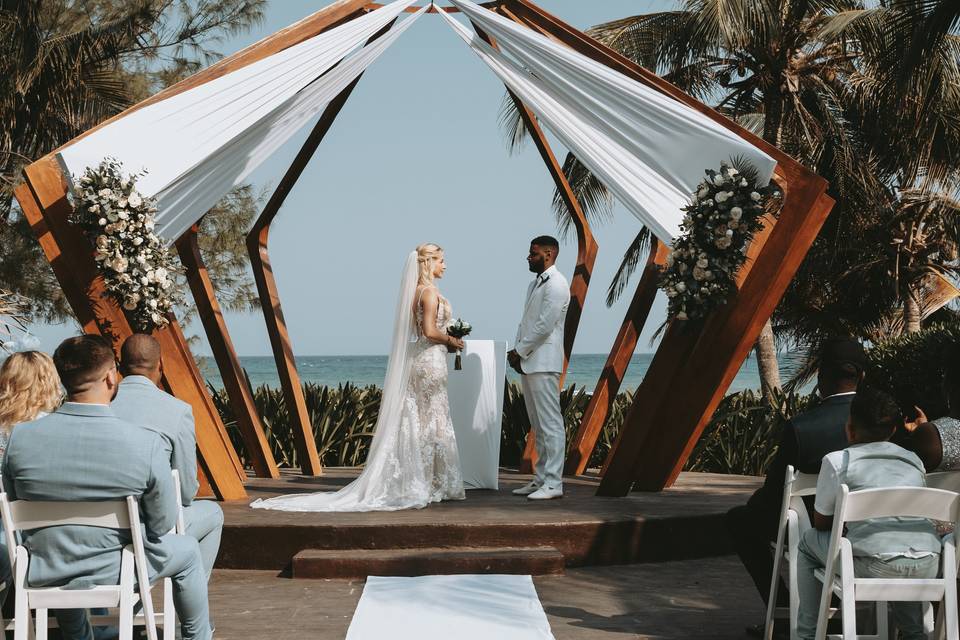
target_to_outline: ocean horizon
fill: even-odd
[[[329,386],[335,386],[349,382],[359,386],[377,385],[382,386],[386,370],[387,356],[328,355],[324,356],[296,356],[296,365],[302,381]],[[571,359],[566,378],[565,384],[586,387],[588,391],[593,391],[607,358],[607,354],[574,354]],[[240,356],[240,361],[253,387],[264,385],[279,388],[280,384],[273,356]],[[633,356],[622,385],[622,390],[633,390],[640,384],[653,358],[654,353],[638,353]],[[730,393],[747,389],[759,389],[760,383],[756,360],[751,355],[744,363],[730,387]],[[222,388],[223,384],[212,356],[201,357],[200,368],[205,378],[213,387]],[[781,368],[784,379],[788,378],[792,362],[791,354],[781,354]],[[507,380],[519,381],[519,375],[507,368]]]

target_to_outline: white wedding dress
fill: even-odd
[[[337,492],[286,495],[253,502],[252,508],[305,512],[356,511],[389,511],[424,507],[433,502],[465,498],[458,452],[448,403],[446,346],[429,342],[420,329],[423,322],[432,321],[444,332],[452,316],[450,305],[443,297],[435,319],[423,319],[422,305],[418,299],[414,318],[413,302],[417,284],[416,251],[407,257],[399,296],[392,348],[389,359],[380,410],[374,435],[363,471],[356,480]]]

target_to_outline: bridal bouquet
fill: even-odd
[[[167,315],[181,299],[173,281],[179,270],[160,239],[154,232],[156,207],[154,201],[138,192],[135,183],[140,174],[124,175],[121,163],[108,157],[96,168],[87,168],[83,175],[74,179],[76,186],[71,194],[74,206],[72,221],[81,227],[94,246],[94,257],[105,281],[107,291],[133,318],[136,329],[147,331],[167,324]]]
[[[747,249],[755,233],[763,227],[762,219],[768,210],[767,201],[780,195],[774,184],[758,186],[756,172],[751,166],[735,161],[741,168],[722,163],[719,171],[709,169],[688,206],[684,207],[685,216],[681,225],[681,233],[675,240],[660,276],[659,286],[668,296],[668,318],[680,320],[703,320],[716,308],[724,304],[736,289],[735,276],[746,260]]]
[[[447,334],[458,339],[462,339],[470,334],[472,330],[472,326],[467,322],[459,318],[458,318],[447,327]],[[462,370],[461,350],[456,350],[455,365],[455,370]]]

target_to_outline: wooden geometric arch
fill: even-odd
[[[825,193],[827,183],[772,146],[656,76],[595,41],[526,0],[486,2],[485,7],[568,46],[707,115],[774,157],[778,163],[775,178],[785,192],[783,209],[777,221],[770,221],[750,247],[749,261],[739,276],[739,290],[731,303],[711,318],[703,332],[694,333],[679,325],[669,327],[635,399],[621,433],[606,462],[600,494],[624,495],[636,481],[641,488],[658,490],[672,482],[808,250],[833,203]],[[107,296],[89,245],[77,227],[68,223],[67,182],[56,159],[57,150],[28,166],[16,196],[84,331],[109,336],[116,349],[132,331],[125,312]],[[248,246],[303,473],[318,474],[321,470],[269,261],[267,245],[270,224],[355,86],[356,81],[329,104],[248,236]],[[245,474],[175,319],[169,326],[154,331],[163,348],[164,387],[193,406],[197,429],[200,470],[207,491],[224,500],[245,498]],[[258,475],[276,477],[277,470],[195,242],[195,228],[178,240],[177,246],[246,447]],[[575,442],[566,470],[579,471],[588,459],[653,300],[655,266],[663,261],[664,249],[657,242]],[[283,50],[380,6],[365,0],[341,0],[141,102],[99,126]],[[584,214],[532,112],[514,97],[522,116],[574,220],[579,242],[565,337],[565,369],[575,339],[598,248]]]

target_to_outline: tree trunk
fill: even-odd
[[[762,395],[771,401],[773,390],[782,388],[775,342],[771,322],[767,320],[755,345],[755,354],[757,359]]]
[[[907,292],[904,300],[903,313],[903,333],[915,333],[921,331],[921,315],[919,303],[912,289]]]

